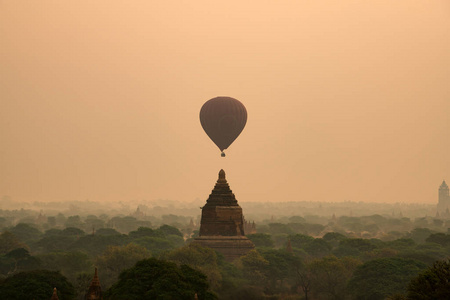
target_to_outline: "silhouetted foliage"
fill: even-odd
[[[95,235],[112,236],[116,235],[120,235],[122,234],[114,229],[110,228],[99,228],[99,229],[95,231]]]
[[[178,228],[168,225],[164,224],[157,229],[162,232],[163,232],[165,236],[172,235],[177,235],[181,237],[183,237],[183,235]]]
[[[21,241],[27,243],[31,241],[36,240],[42,235],[42,233],[32,225],[23,223],[19,223],[14,227],[9,230],[12,233]]]
[[[28,250],[23,248],[18,248],[9,252],[0,258],[0,274],[6,275],[10,275],[14,274],[18,272],[35,270],[41,268],[41,262],[38,258],[31,256]]]
[[[434,233],[436,234],[432,234],[424,241],[432,243],[436,243],[444,247],[449,246],[450,244],[450,234],[438,233]]]
[[[248,234],[247,237],[253,242],[256,247],[265,247],[272,248],[274,247],[274,243],[271,237],[271,235],[263,233],[258,233],[254,234]]]
[[[209,291],[206,276],[199,272],[185,265],[179,267],[174,263],[151,258],[140,261],[133,267],[121,273],[119,277],[119,281],[110,288],[105,294],[105,298],[115,299],[119,300],[124,299],[128,300],[163,299],[184,299],[189,300],[193,299],[196,292],[199,299],[204,300],[216,299],[216,296]]]
[[[51,252],[43,254],[37,255],[37,259],[38,257],[42,263],[42,268],[49,270],[56,271],[60,271],[61,273],[72,281],[74,281],[76,277],[76,274],[85,271],[90,270],[92,266],[92,262],[90,261],[89,257],[86,253],[78,251],[61,251],[57,252]]]
[[[152,228],[146,227],[139,227],[138,229],[133,231],[129,232],[128,236],[133,239],[136,239],[144,237],[164,237],[164,236],[163,232],[151,229]]]
[[[87,235],[82,237],[81,237],[74,242],[71,246],[72,249],[84,251],[90,255],[95,256],[100,254],[105,251],[108,246],[120,246],[126,244],[129,240],[128,236],[124,235],[113,235],[109,236],[97,235]]]
[[[47,300],[51,298],[55,286],[58,292],[58,296],[60,300],[70,300],[75,298],[75,290],[71,283],[62,275],[58,272],[43,270],[36,270],[29,272],[23,272],[19,273],[0,281],[0,299],[17,300],[31,299],[40,300]]]
[[[23,248],[27,246],[19,240],[16,236],[16,235],[11,232],[7,231],[4,231],[0,236],[0,255],[11,251],[18,248]]]
[[[352,293],[357,299],[378,300],[384,299],[388,296],[393,294],[406,292],[406,288],[411,278],[415,276],[421,271],[426,268],[425,264],[411,259],[393,258],[383,258],[369,261],[358,267],[349,282],[349,287]]]
[[[446,299],[450,296],[450,260],[443,261],[437,261],[433,264],[434,265],[421,273],[416,277],[412,279],[408,287],[408,299],[415,300],[423,300]]]

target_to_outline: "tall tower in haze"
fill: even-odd
[[[450,208],[450,199],[449,188],[445,181],[446,180],[444,180],[439,188],[439,196],[437,208],[437,212],[441,215],[445,214]]]

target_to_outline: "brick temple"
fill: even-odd
[[[203,246],[209,247],[223,254],[227,260],[232,261],[247,253],[254,248],[254,244],[245,236],[244,227],[244,220],[242,210],[238,203],[227,182],[224,170],[220,170],[217,182],[205,205],[202,209],[202,215],[199,236],[193,241]]]

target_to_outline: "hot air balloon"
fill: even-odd
[[[224,150],[228,148],[239,135],[245,127],[247,119],[247,112],[245,106],[239,101],[230,97],[216,97],[205,102],[200,111],[200,121],[203,128],[206,133],[210,138],[218,147],[222,151],[221,156],[225,156]]]

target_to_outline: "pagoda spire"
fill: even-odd
[[[93,280],[92,281],[91,285],[100,286],[100,282],[98,276],[98,271],[97,267],[95,267],[95,271]]]
[[[98,271],[97,267],[95,267],[95,271],[93,279],[85,296],[85,300],[99,300],[103,299],[102,297],[102,293],[99,279],[98,275]]]
[[[53,290],[53,294],[50,300],[59,300],[57,293],[57,291],[56,286]]]
[[[230,188],[226,179],[225,171],[222,168],[219,172],[219,176],[214,188],[207,201],[206,206],[238,206],[237,200],[236,200],[235,196]]]

